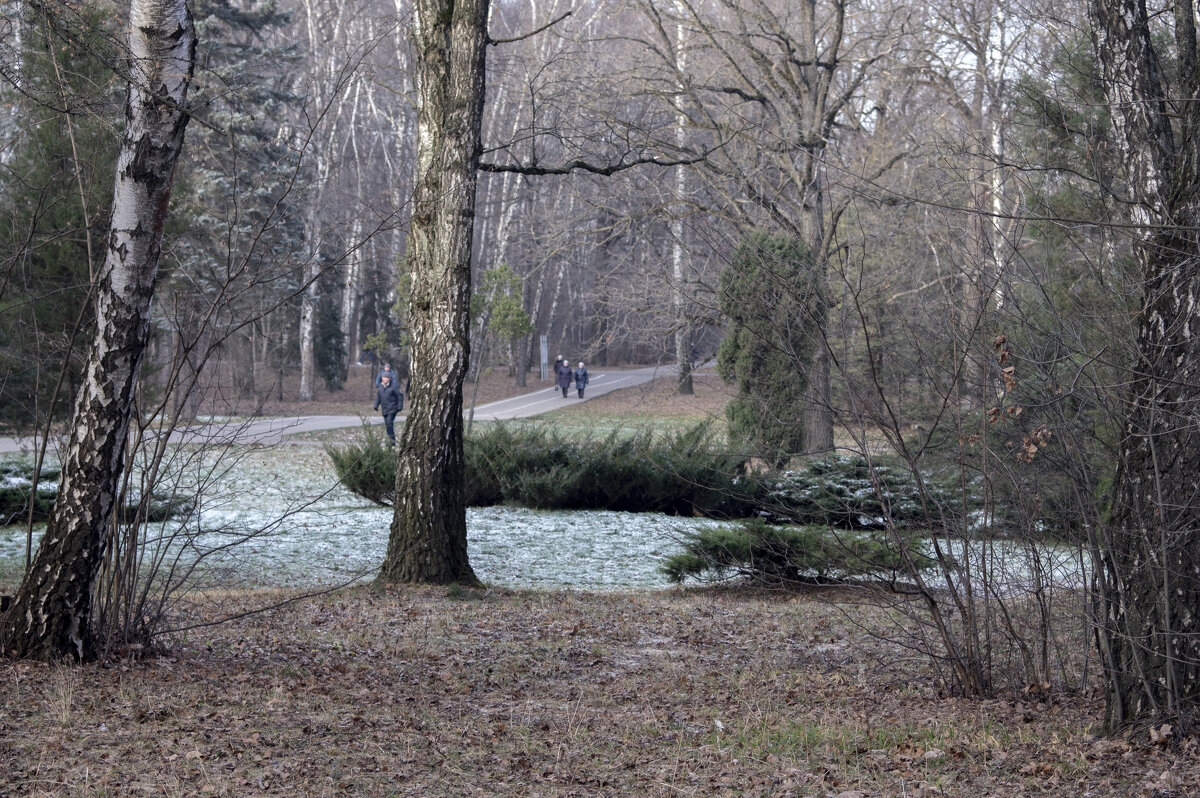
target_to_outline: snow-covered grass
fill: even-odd
[[[204,554],[201,574],[226,584],[290,587],[327,586],[374,575],[386,552],[392,512],[353,495],[338,484],[327,456],[315,447],[287,446],[273,449],[243,449],[191,458],[180,480],[182,488],[207,481],[209,472],[220,476],[197,496],[197,514],[183,523],[176,521],[151,526],[152,535],[161,540],[172,539],[172,554],[181,552],[184,563]],[[604,512],[548,512],[506,507],[468,509],[469,556],[477,576],[488,584],[511,587],[602,589],[667,586],[667,579],[657,570],[665,557],[680,550],[679,533],[702,522],[656,514]],[[25,531],[13,527],[0,529],[0,573],[10,574],[24,562]]]
[[[208,485],[198,495],[197,514],[186,520],[151,525],[150,533],[172,555],[165,562],[204,562],[198,574],[206,584],[313,588],[373,577],[386,552],[392,512],[356,496],[338,484],[328,456],[318,447],[294,445],[263,449],[177,450],[184,465],[172,469],[182,495],[190,495],[198,484]],[[683,552],[683,534],[713,521],[645,513],[597,511],[545,511],[499,506],[467,510],[469,556],[477,577],[489,584],[504,587],[602,589],[666,587],[669,583],[659,568],[669,556]],[[961,583],[969,563],[972,583],[985,577],[1001,595],[1023,594],[1035,586],[1037,573],[1056,586],[1079,587],[1082,569],[1075,549],[1050,545],[1031,549],[1013,542],[948,540],[942,543],[956,563],[955,579]],[[23,567],[26,547],[25,529],[19,525],[0,528],[0,583],[16,581]],[[933,587],[945,587],[945,580],[937,572],[926,577]],[[925,554],[932,554],[932,543],[927,540]]]

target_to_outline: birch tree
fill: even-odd
[[[472,241],[484,95],[486,26],[489,0],[417,0],[413,34],[417,91],[417,174],[408,244],[408,261],[412,278],[408,318],[411,340],[411,406],[401,437],[394,514],[386,557],[379,576],[382,582],[476,583],[467,555],[463,462],[462,385],[468,363]]]
[[[150,312],[174,172],[189,117],[184,108],[195,62],[196,35],[185,0],[131,0],[129,30],[129,84],[126,102],[126,125],[119,152],[106,252],[96,299],[97,329],[75,404],[70,443],[63,462],[60,489],[38,552],[0,626],[4,650],[13,655],[50,660],[67,657],[82,661],[93,653],[92,593],[108,539],[125,452],[135,390],[148,335]]]
[[[1100,543],[1103,583],[1102,649],[1107,675],[1107,721],[1114,727],[1138,718],[1177,717],[1195,708],[1200,700],[1200,501],[1197,497],[1197,475],[1200,471],[1200,302],[1200,141],[1200,62],[1197,51],[1194,4],[1189,0],[1174,0],[1152,17],[1144,0],[1090,0],[1088,12],[1117,144],[1122,154],[1129,187],[1128,199],[1143,282],[1142,306],[1137,321],[1138,360],[1132,368],[1127,417],[1119,446],[1111,518]],[[1163,66],[1169,58],[1175,61],[1173,71]]]

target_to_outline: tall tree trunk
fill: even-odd
[[[418,97],[418,142],[417,177],[409,239],[409,261],[412,277],[409,318],[412,347],[412,404],[401,436],[394,515],[387,553],[379,578],[382,582],[473,583],[477,581],[468,561],[464,486],[462,386],[468,360],[472,238],[484,92],[485,42],[489,0],[416,0],[415,50]]]
[[[529,369],[529,358],[528,360],[529,349],[525,344],[525,336],[513,342],[512,346],[515,347],[516,371],[517,369],[516,382],[516,386],[523,388],[527,387],[527,376]]]
[[[126,104],[126,127],[118,157],[110,228],[97,303],[97,333],[76,401],[70,444],[63,464],[60,489],[37,555],[0,627],[4,651],[12,655],[50,660],[66,657],[83,660],[94,653],[92,618],[93,591],[110,531],[123,464],[137,378],[148,339],[150,311],[175,165],[182,147],[188,117],[183,109],[193,70],[196,40],[192,19],[184,0],[131,0],[129,38],[131,75]]]
[[[675,216],[671,221],[672,247],[672,277],[674,284],[672,296],[674,331],[674,344],[677,373],[676,391],[681,395],[694,395],[694,390],[692,375],[693,365],[691,354],[691,330],[687,320],[685,265],[686,250],[684,242],[687,184],[687,173],[684,166],[675,166]],[[677,3],[678,20],[676,26],[675,57],[677,78],[685,74],[687,69],[684,42],[686,31],[683,21],[686,9]],[[690,120],[681,107],[676,111],[675,128],[675,145],[682,151],[687,143],[687,132]],[[687,87],[677,79],[677,89],[682,98]]]
[[[313,254],[305,268],[304,277],[306,285],[302,295],[298,337],[300,358],[299,401],[312,401],[314,397],[315,373],[315,322],[318,299],[318,288],[317,283],[320,267],[317,255]]]
[[[692,371],[693,367],[691,347],[691,328],[688,322],[685,264],[686,249],[684,245],[684,226],[683,215],[687,207],[682,201],[686,191],[686,175],[683,166],[676,166],[676,216],[671,220],[672,238],[672,280],[674,284],[672,294],[675,358],[677,366],[676,392],[681,395],[694,395]],[[677,138],[682,142],[683,119],[677,121]]]
[[[808,369],[807,408],[805,412],[805,451],[811,453],[828,452],[834,450],[834,415],[832,403],[831,356],[829,349],[829,314],[823,313],[819,324],[814,324],[811,334],[815,339],[812,360],[806,365]],[[813,152],[810,162],[809,205],[802,217],[802,228],[805,240],[814,254],[815,269],[819,272],[823,296],[827,290],[828,256],[830,243],[824,217],[826,192],[821,164],[822,156],[820,152]]]
[[[1134,719],[1179,716],[1200,705],[1200,504],[1195,487],[1200,466],[1200,341],[1200,245],[1194,232],[1200,224],[1200,111],[1194,9],[1190,0],[1174,2],[1175,65],[1181,101],[1167,97],[1145,3],[1140,0],[1090,0],[1089,13],[1117,141],[1122,150],[1132,194],[1132,217],[1139,234],[1137,246],[1144,282],[1144,303],[1138,319],[1138,360],[1134,366],[1128,414],[1118,454],[1111,519],[1097,548],[1103,555],[1101,650],[1106,655],[1107,721],[1116,727]]]
[[[359,333],[361,310],[362,289],[365,255],[368,250],[369,242],[362,242],[362,221],[356,218],[352,226],[351,241],[358,247],[349,257],[344,278],[341,314],[341,328],[344,335],[346,355],[344,379],[349,379],[350,365],[358,361],[361,348]]]
[[[323,228],[321,215],[326,179],[322,180],[314,198],[306,213],[307,257],[303,272],[303,285],[297,339],[299,350],[300,368],[298,392],[300,401],[312,401],[314,397],[316,373],[315,346],[315,328],[317,308],[319,300],[318,285],[322,267],[321,260]],[[324,164],[328,159],[318,153],[316,170],[319,175],[327,176],[328,171]]]

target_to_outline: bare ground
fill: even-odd
[[[583,796],[1095,796],[1194,795],[1200,786],[1190,740],[1177,750],[1094,736],[1101,706],[1090,697],[1013,695],[975,701],[940,696],[922,660],[871,635],[889,628],[880,608],[867,604],[835,607],[808,596],[703,590],[616,594],[475,592],[427,588],[382,594],[365,589],[306,601],[179,636],[163,657],[79,667],[0,662],[0,676],[9,687],[0,706],[0,759],[7,769],[0,796],[160,795]],[[239,607],[211,602],[190,620]],[[242,607],[265,600],[265,596],[242,596]]]
[[[697,419],[720,416],[726,403],[736,394],[736,388],[727,386],[712,372],[697,372],[693,378],[693,394],[683,395],[678,392],[676,378],[672,376],[658,378],[642,385],[611,393],[557,411],[566,419],[574,415],[618,415],[635,419],[666,418]]]
[[[177,621],[197,628],[172,635],[160,656],[76,666],[0,661],[0,677],[7,686],[0,707],[0,796],[830,796],[837,798],[948,796],[1200,796],[1200,766],[1194,763],[1194,738],[1157,745],[1098,735],[1103,705],[1093,694],[1017,692],[979,701],[943,695],[926,658],[886,640],[897,619],[879,607],[839,592],[792,594],[703,589],[616,593],[473,591],[427,588],[383,593],[366,589],[299,601],[213,626],[196,626],[290,598],[279,594],[205,595]],[[677,396],[669,379],[560,410],[553,418],[588,424],[607,416],[693,419],[718,414],[728,394],[714,377],[703,377],[693,397]],[[481,386],[481,402],[519,391],[505,375],[494,373]],[[327,410],[287,403],[279,413],[356,412],[331,400]]]

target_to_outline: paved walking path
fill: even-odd
[[[296,416],[256,419],[194,426],[172,432],[172,441],[183,443],[235,444],[268,446],[280,443],[286,436],[362,425],[364,418],[357,416]],[[558,387],[546,387],[521,395],[478,406],[473,413],[476,421],[506,420],[536,416],[580,401],[573,383],[565,399]],[[621,389],[646,383],[656,378],[675,373],[673,364],[622,371],[599,371],[590,374],[584,401]],[[0,437],[0,454],[33,449],[33,439]],[[381,416],[375,414],[366,417],[367,424],[382,424]]]

